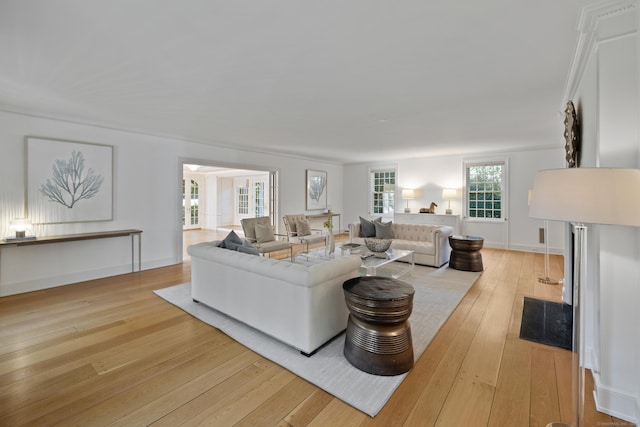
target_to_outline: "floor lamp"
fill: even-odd
[[[569,168],[540,171],[535,175],[532,199],[529,210],[530,217],[548,220],[567,221],[575,223],[575,237],[573,299],[573,343],[572,372],[574,420],[572,424],[558,423],[547,424],[554,427],[565,425],[584,426],[585,368],[579,364],[584,353],[584,343],[580,334],[580,327],[584,314],[584,297],[580,291],[586,278],[587,224],[608,224],[613,225],[640,226],[640,169],[588,168]]]

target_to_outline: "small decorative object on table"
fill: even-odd
[[[420,208],[420,213],[429,213],[434,214],[435,212],[435,207],[439,206],[434,202],[431,202],[430,207],[428,208]]]
[[[333,232],[332,218],[332,214],[331,210],[329,210],[327,220],[322,225],[328,229],[328,237],[326,241],[326,245],[327,253],[329,254],[333,254],[335,250],[335,242]]]
[[[392,241],[391,239],[365,238],[364,240],[366,245],[369,250],[375,253],[378,253],[387,251],[391,245]]]

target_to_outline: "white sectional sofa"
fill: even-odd
[[[346,328],[348,316],[342,285],[346,280],[357,276],[361,261],[357,255],[343,257],[310,266],[293,263],[288,260],[276,260],[218,247],[220,241],[212,241],[189,246],[187,251],[191,256],[191,280],[192,298],[265,333],[309,355]]]
[[[439,267],[447,263],[449,260],[451,249],[449,243],[448,238],[453,232],[453,228],[449,226],[438,226],[419,224],[404,224],[395,222],[391,224],[393,236],[391,248],[409,250],[414,251],[414,257],[415,263],[435,267]],[[350,242],[355,243],[364,244],[364,238],[360,233],[360,223],[349,224]]]

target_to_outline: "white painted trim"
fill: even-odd
[[[600,20],[609,18],[630,12],[638,6],[638,0],[605,0],[584,7],[581,11],[577,28],[579,35],[576,43],[576,47],[570,65],[560,106],[562,112],[567,101],[574,98],[580,85],[583,75],[595,46],[597,42],[602,41],[597,39],[597,28]]]
[[[640,421],[640,398],[636,396],[608,387],[600,382],[600,374],[594,373],[594,392],[593,390],[595,405],[597,410],[636,424]]]

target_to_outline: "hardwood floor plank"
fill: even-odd
[[[334,398],[333,396],[323,390],[316,388],[310,395],[295,408],[285,416],[281,422],[276,424],[277,425],[282,426],[301,427],[309,425],[314,418],[323,410],[327,407],[327,406]]]
[[[247,427],[259,425],[275,425],[286,417],[293,410],[308,397],[313,394],[315,388],[312,384],[296,376],[288,385],[272,395],[251,413],[234,425],[237,427]]]
[[[518,426],[525,426],[529,424],[530,410],[531,380],[531,347],[525,342],[517,338],[507,339],[505,347],[499,378],[488,424],[491,427],[500,427],[509,425]]]
[[[324,427],[329,426],[352,427],[356,427],[362,424],[363,420],[369,418],[365,413],[360,412],[343,402],[337,399],[333,399],[327,407],[317,415],[309,425],[309,427]]]
[[[531,381],[531,406],[530,427],[544,427],[549,423],[560,420],[560,413],[558,392],[555,375],[556,370],[553,350],[545,348],[532,348]]]

